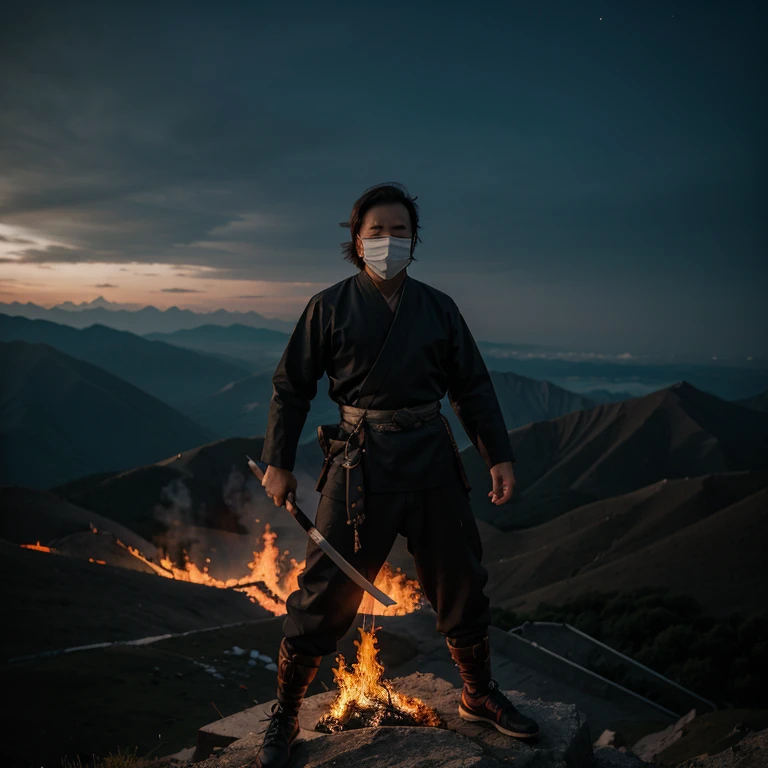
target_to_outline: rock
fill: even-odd
[[[608,730],[606,728],[594,744],[594,748],[609,747],[614,746],[614,742],[616,734],[616,731]]]
[[[334,691],[310,697],[304,702],[300,711],[301,732],[293,750],[297,764],[309,768],[396,768],[455,768],[461,766],[489,768],[514,764],[515,768],[591,768],[595,765],[588,726],[582,715],[571,705],[532,700],[515,691],[506,691],[508,697],[523,711],[536,719],[542,731],[536,741],[523,741],[503,735],[491,727],[460,720],[457,709],[461,690],[430,674],[414,674],[391,681],[396,689],[411,696],[417,696],[438,712],[447,725],[446,729],[419,727],[368,728],[327,735],[311,730],[336,696]],[[198,763],[199,768],[247,768],[257,753],[268,722],[260,720],[273,704],[269,702],[211,724],[199,731],[197,759],[210,755],[214,746],[230,745],[218,756]]]
[[[599,768],[648,768],[648,764],[633,754],[623,749],[618,749],[609,746],[607,747],[599,747],[594,750],[595,765]]]
[[[632,752],[646,762],[651,762],[655,756],[661,753],[671,745],[682,737],[684,727],[694,719],[696,715],[696,710],[692,709],[675,723],[664,730],[654,733],[649,734],[640,739],[632,748]]]
[[[291,764],[305,768],[425,768],[497,768],[502,764],[484,754],[480,746],[454,732],[433,728],[367,728],[327,735],[322,738],[298,743],[293,747]],[[252,735],[234,743],[217,759],[196,764],[196,768],[251,768],[261,740],[257,735]]]
[[[717,754],[697,757],[679,764],[676,768],[764,768],[768,763],[768,729],[746,735],[740,742]]]

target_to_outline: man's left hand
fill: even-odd
[[[494,465],[490,470],[493,485],[493,489],[488,494],[492,503],[499,505],[506,503],[511,498],[514,489],[515,481],[512,462],[508,461]]]

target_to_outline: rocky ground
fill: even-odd
[[[327,735],[311,730],[336,696],[333,691],[308,698],[303,705],[300,718],[302,730],[293,752],[295,765],[316,768],[328,766],[356,768],[458,768],[464,766],[483,768],[513,764],[519,768],[587,768],[594,765],[591,735],[585,717],[572,705],[529,699],[515,691],[506,692],[515,704],[535,718],[540,724],[541,734],[533,743],[508,737],[490,728],[460,720],[457,711],[460,689],[430,674],[415,673],[407,677],[394,679],[392,683],[397,690],[428,702],[446,724],[446,729],[411,727],[367,728]],[[271,702],[252,710],[249,719],[241,715],[239,725],[244,735],[218,754],[196,764],[200,768],[250,768],[261,743],[266,725],[263,712],[271,706]],[[218,723],[220,732],[226,729],[226,722]]]

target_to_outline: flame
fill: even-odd
[[[395,690],[383,678],[385,666],[379,661],[375,627],[367,632],[360,626],[361,639],[354,642],[357,647],[357,662],[348,670],[343,655],[338,656],[339,667],[332,672],[339,691],[329,710],[317,724],[324,730],[340,731],[354,714],[364,714],[366,726],[377,727],[385,717],[393,715],[412,719],[416,724],[436,727],[442,724],[436,712],[418,698],[408,696]]]
[[[275,543],[277,536],[267,523],[262,537],[263,547],[260,552],[253,551],[254,558],[248,565],[249,573],[238,579],[234,578],[226,580],[217,579],[209,574],[207,564],[202,570],[190,560],[185,551],[183,567],[175,565],[167,554],[161,553],[159,557],[159,565],[146,557],[137,549],[118,540],[118,544],[123,547],[139,560],[147,565],[158,575],[168,578],[220,588],[235,589],[244,593],[254,602],[258,602],[261,606],[275,615],[284,615],[286,611],[284,603],[288,595],[298,587],[298,575],[303,570],[304,564],[291,559],[286,573],[281,564],[280,552]],[[211,560],[207,557],[206,564]]]
[[[44,545],[41,545],[39,539],[36,544],[21,544],[20,547],[29,549],[37,551],[50,553],[55,552],[52,548]]]
[[[260,551],[253,551],[253,560],[247,564],[248,573],[242,577],[223,580],[213,577],[208,571],[209,558],[205,558],[205,564],[202,569],[190,560],[187,553],[183,552],[183,563],[177,566],[166,552],[159,551],[157,563],[145,556],[140,550],[117,539],[117,544],[162,577],[213,587],[240,591],[275,615],[286,614],[285,599],[298,588],[298,578],[306,563],[289,557],[288,549],[281,553],[277,543],[277,535],[267,523],[261,537],[262,547]],[[370,615],[404,615],[420,608],[421,593],[418,581],[410,579],[399,569],[393,570],[389,563],[385,563],[375,580],[375,586],[396,600],[396,605],[387,608],[366,593],[363,597],[358,612]],[[56,552],[38,541],[36,545],[26,544],[20,546],[45,552]],[[88,559],[92,563],[105,564],[103,560]],[[90,529],[96,534],[97,528],[91,524]]]
[[[397,604],[389,607],[384,606],[367,593],[365,592],[358,612],[369,615],[387,615],[400,616],[411,613],[420,608],[421,595],[419,582],[408,578],[399,567],[393,572],[390,562],[385,562],[373,584],[395,600]]]
[[[249,573],[239,579],[219,580],[209,574],[207,565],[201,570],[184,554],[185,559],[183,567],[176,566],[166,553],[159,556],[159,565],[142,555],[138,549],[124,544],[118,540],[119,544],[161,576],[221,588],[237,589],[275,615],[286,615],[285,599],[298,588],[298,578],[305,566],[305,561],[298,562],[292,557],[285,565],[285,558],[289,553],[287,549],[282,556],[276,542],[277,534],[272,531],[269,524],[265,524],[265,530],[261,537],[263,544],[261,551],[253,551],[253,561],[248,563]],[[396,605],[389,607],[383,606],[366,593],[357,612],[375,615],[404,615],[420,608],[421,593],[418,581],[410,579],[399,568],[394,571],[389,563],[385,563],[374,582],[376,586],[397,601]]]
[[[264,543],[262,551],[253,553],[254,559],[247,565],[251,573],[239,580],[240,585],[250,582],[262,582],[278,600],[271,599],[257,586],[250,586],[240,590],[276,615],[286,614],[285,601],[288,596],[298,588],[298,576],[304,570],[305,562],[298,562],[292,557],[289,562],[287,572],[283,573],[280,560],[281,556],[279,548],[276,544],[277,534],[271,531],[269,524],[265,524],[265,529],[262,539]]]

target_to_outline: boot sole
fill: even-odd
[[[535,739],[539,734],[539,732],[533,733],[522,733],[503,728],[497,723],[490,719],[475,715],[459,707],[459,717],[467,721],[483,723],[493,726],[500,732],[506,735],[522,739]]]

